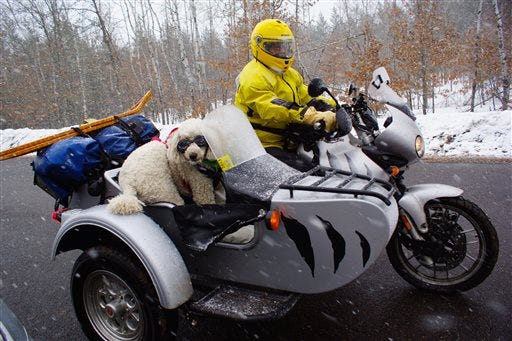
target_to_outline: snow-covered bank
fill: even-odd
[[[451,112],[422,115],[417,115],[417,122],[420,129],[426,142],[426,156],[469,156],[502,157],[511,158],[511,125],[512,111],[496,111],[494,112],[480,112],[476,113],[464,112]]]
[[[426,157],[456,156],[461,157],[489,157],[512,158],[511,147],[512,143],[511,130],[512,110],[484,112],[456,112],[448,109],[444,109],[434,114],[417,115],[417,121],[426,142]],[[8,149],[67,129],[39,129],[35,130],[24,128],[22,129],[8,129],[0,130],[0,150]],[[173,127],[156,124],[161,131],[161,136],[166,136]]]

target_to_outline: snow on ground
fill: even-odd
[[[426,156],[472,156],[495,157],[511,157],[511,125],[512,111],[507,111],[483,112],[474,113],[468,112],[439,112],[434,114],[420,115],[417,116],[417,123],[426,142]]]
[[[511,150],[512,139],[511,134],[511,128],[512,110],[503,111],[473,112],[464,112],[459,109],[441,108],[433,114],[422,115],[417,113],[417,121],[426,142],[426,157],[432,157],[436,156],[489,157],[508,158],[512,157]],[[8,149],[67,129],[39,129],[35,130],[25,128],[21,129],[8,129],[0,130],[0,150]],[[173,127],[156,123],[157,127],[161,130],[161,137],[165,137]]]

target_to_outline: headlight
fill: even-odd
[[[425,145],[422,136],[417,136],[415,140],[415,146],[416,152],[419,158],[423,157],[423,156],[425,152]]]

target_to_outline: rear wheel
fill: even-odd
[[[136,259],[124,253],[105,246],[100,246],[89,249],[78,258],[73,268],[71,280],[71,291],[75,312],[85,334],[92,340],[168,340],[175,338],[178,321],[177,312],[163,309],[159,304],[155,289],[145,270]]]
[[[428,233],[420,235],[425,239],[421,241],[413,240],[400,223],[387,246],[387,253],[391,263],[397,272],[407,281],[418,288],[437,293],[449,293],[468,290],[476,286],[489,276],[498,258],[499,244],[496,232],[489,219],[477,205],[461,197],[455,198],[442,198],[430,201],[425,206],[425,211],[429,228]]]

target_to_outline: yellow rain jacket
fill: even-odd
[[[254,58],[243,69],[238,77],[238,88],[235,97],[235,105],[245,113],[255,129],[257,135],[262,143],[264,148],[271,147],[283,148],[284,142],[284,136],[262,129],[269,128],[284,130],[289,123],[298,123],[302,122],[301,112],[312,98],[308,93],[307,86],[303,82],[302,76],[295,69],[290,68],[282,74],[275,73]],[[334,101],[326,101],[330,104]]]

